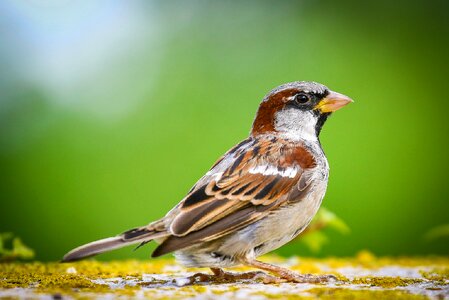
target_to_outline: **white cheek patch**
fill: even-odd
[[[278,168],[271,165],[263,165],[255,167],[249,169],[249,173],[252,174],[273,175],[279,175],[283,177],[293,178],[297,175],[298,171],[298,167],[288,167],[284,169],[278,169]]]
[[[280,111],[276,113],[275,120],[275,129],[282,134],[291,139],[296,140],[305,140],[316,141],[317,137],[315,127],[317,123],[317,117],[313,115],[310,111],[302,111],[298,109],[292,108],[288,108]]]

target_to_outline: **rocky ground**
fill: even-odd
[[[228,282],[224,280],[192,283],[188,277],[197,272],[209,272],[204,269],[185,269],[179,266],[171,259],[164,259],[145,261],[126,261],[100,262],[92,260],[66,264],[33,262],[29,263],[0,263],[0,298],[55,299],[73,299],[86,298],[109,299],[113,298],[188,299],[367,299],[449,299],[449,257],[401,258],[378,258],[367,252],[360,252],[355,258],[327,258],[323,259],[301,258],[292,258],[286,259],[268,255],[263,260],[275,263],[303,273],[324,274],[334,274],[338,281],[322,284],[295,283],[265,284],[256,280],[244,280],[237,282]],[[232,272],[241,272],[250,270],[245,268],[234,268]]]

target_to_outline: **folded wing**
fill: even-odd
[[[225,154],[199,182],[178,206],[173,210],[174,216],[169,228],[170,236],[153,252],[153,257],[190,246],[199,241],[207,241],[216,239],[248,225],[260,219],[272,210],[290,201],[299,201],[312,180],[313,170],[316,165],[312,155],[303,145],[273,138],[249,138]]]

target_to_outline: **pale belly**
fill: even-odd
[[[306,197],[295,203],[277,210],[261,220],[252,224],[247,227],[236,232],[214,241],[205,243],[201,243],[195,246],[184,249],[175,253],[176,257],[181,264],[192,267],[228,267],[240,264],[237,257],[248,256],[256,257],[269,252],[278,248],[290,241],[305,229],[312,219],[318,210],[325,193],[327,185],[327,180],[321,180],[319,184],[315,185],[311,190]]]
[[[326,190],[326,182],[319,186],[315,186],[312,193],[309,193],[307,197],[296,203],[285,207],[277,211],[258,222],[242,230],[236,238],[241,241],[250,240],[249,250],[254,248],[254,257],[262,255],[278,248],[289,242],[303,231],[307,226],[315,215],[319,208]],[[222,246],[226,247],[227,242]]]

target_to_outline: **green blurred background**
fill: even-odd
[[[321,140],[331,166],[330,182],[324,205],[345,220],[352,234],[344,236],[330,232],[330,241],[318,255],[351,255],[364,248],[381,255],[449,254],[449,238],[427,242],[423,237],[429,229],[449,222],[448,147],[447,90],[448,85],[449,5],[446,1],[216,1],[4,1],[0,2],[0,131],[1,201],[0,232],[12,231],[37,251],[37,259],[58,261],[67,250],[82,243],[115,234],[161,217],[181,199],[194,183],[223,152],[247,136],[259,102],[267,91],[282,83],[298,80],[315,80],[352,97],[356,102],[332,116],[323,130]],[[104,255],[100,259],[149,257],[149,248],[133,252],[128,248]],[[278,250],[282,255],[310,255],[303,246],[294,242]]]

